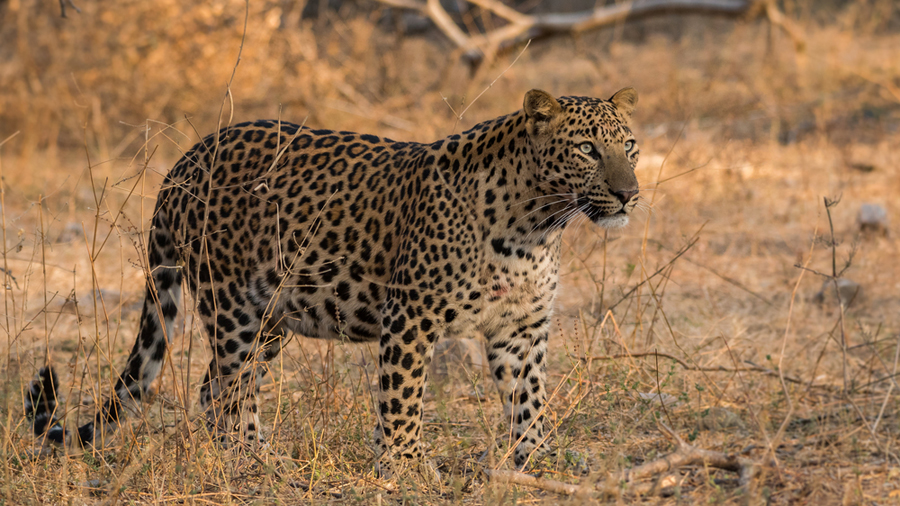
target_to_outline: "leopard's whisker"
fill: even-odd
[[[551,220],[555,216],[568,211],[571,210],[571,201],[563,208],[552,213],[547,216],[540,222],[533,227],[530,232],[526,235],[525,240],[526,242],[534,232],[540,228],[546,221]]]
[[[543,232],[540,238],[540,241],[544,241],[549,234],[564,227],[572,216],[576,215],[581,211],[588,208],[590,204],[585,204],[580,207],[571,208],[567,207],[569,211],[560,218]]]
[[[564,198],[574,197],[574,193],[556,193],[552,194],[540,195],[530,198],[521,200],[517,202],[510,205],[510,208],[516,207],[541,198],[560,197],[566,197]]]
[[[554,205],[566,202],[570,202],[570,199],[561,199],[556,201],[549,203],[543,205],[516,219],[513,223],[514,224],[518,223],[521,220],[523,220],[529,216],[541,210]]]

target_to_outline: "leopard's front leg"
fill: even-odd
[[[413,459],[422,462],[423,454],[420,446],[423,418],[423,398],[428,368],[431,362],[435,343],[439,336],[438,323],[435,317],[429,314],[410,318],[409,314],[416,314],[394,300],[389,300],[382,311],[383,325],[380,347],[379,365],[378,420],[374,435],[379,471],[382,475],[389,475],[400,459]]]
[[[504,412],[510,423],[510,432],[512,445],[521,439],[514,453],[514,461],[517,468],[523,468],[533,450],[540,445],[534,456],[541,456],[550,449],[545,440],[545,418],[542,413],[547,400],[546,383],[546,357],[550,320],[550,311],[539,311],[516,320],[493,332],[486,333],[488,357],[491,372],[504,404]]]

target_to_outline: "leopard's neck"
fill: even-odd
[[[527,248],[556,248],[566,221],[569,217],[567,196],[545,194],[543,190],[546,186],[538,178],[538,160],[526,131],[524,113],[521,111],[482,123],[461,134],[448,137],[431,145],[431,151],[435,156],[433,167],[437,171],[440,185],[450,190],[459,204],[479,226],[478,232],[483,240],[492,241],[501,240],[506,243]]]

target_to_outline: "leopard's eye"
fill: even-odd
[[[634,140],[627,140],[624,145],[626,152],[630,151],[634,148],[635,142]]]
[[[588,142],[583,142],[585,143],[580,144],[579,148],[582,152],[586,154],[590,154],[594,151],[594,147],[592,143]]]

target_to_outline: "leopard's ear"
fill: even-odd
[[[523,107],[528,123],[530,133],[535,134],[541,134],[547,131],[551,124],[552,120],[562,112],[562,108],[558,101],[550,94],[542,90],[532,89],[525,94]]]
[[[630,119],[633,112],[638,101],[638,94],[633,88],[627,87],[629,88],[624,88],[615,93],[609,100],[615,105],[617,109],[626,119]]]

